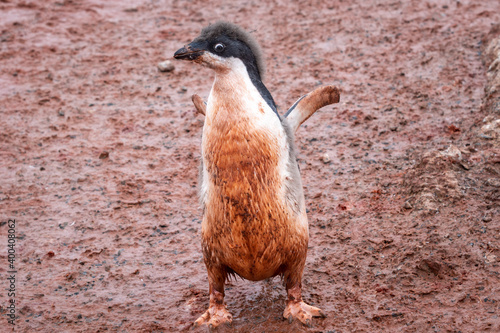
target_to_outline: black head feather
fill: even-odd
[[[265,86],[262,81],[265,70],[264,61],[260,47],[254,38],[250,34],[240,27],[232,23],[224,21],[220,21],[202,29],[201,34],[185,47],[178,50],[173,56],[177,59],[196,61],[201,58],[205,52],[209,52],[223,58],[229,58],[233,57],[241,60],[245,66],[250,79],[263,98],[275,113],[279,116],[276,105],[270,93]],[[201,63],[209,67],[216,68],[217,65],[212,62],[209,57],[209,60]]]
[[[254,58],[246,61],[254,61],[260,76],[262,79],[264,77],[265,69],[265,63],[260,46],[250,33],[239,26],[230,22],[224,21],[219,21],[204,28],[203,28],[200,34],[193,42],[208,41],[212,42],[212,44],[216,45],[217,41],[223,40],[224,38],[228,38],[232,40],[241,42],[249,48]]]

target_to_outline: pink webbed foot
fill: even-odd
[[[211,284],[210,289],[210,298],[209,307],[207,311],[202,315],[193,323],[193,329],[202,325],[207,325],[210,331],[222,324],[230,324],[232,321],[232,315],[228,311],[224,303],[224,294],[214,289]]]
[[[299,320],[300,322],[309,327],[312,327],[312,317],[326,317],[326,314],[320,309],[309,305],[302,301],[301,292],[301,284],[299,283],[292,287],[287,289],[288,298],[287,305],[283,314],[284,318],[288,320],[290,323],[295,319]]]
[[[211,305],[207,311],[202,315],[194,322],[193,327],[194,328],[198,327],[202,325],[207,325],[210,331],[215,328],[222,324],[230,324],[232,321],[232,315],[228,311],[224,305]]]
[[[295,319],[299,320],[300,322],[309,327],[312,327],[312,317],[326,317],[325,313],[320,309],[316,307],[311,306],[302,301],[288,301],[287,305],[283,314],[284,318],[287,319],[290,323]]]

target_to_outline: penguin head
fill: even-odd
[[[204,28],[198,36],[192,42],[175,52],[174,57],[176,59],[187,60],[202,64],[219,72],[231,71],[240,60],[246,67],[249,74],[258,75],[259,80],[263,77],[264,71],[264,64],[260,46],[250,34],[235,24],[223,21],[220,21]]]

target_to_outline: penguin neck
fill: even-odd
[[[277,111],[276,105],[270,93],[262,81],[258,70],[256,64],[247,64],[237,58],[229,58],[227,62],[229,66],[220,69],[216,69],[216,74],[214,84],[212,88],[212,92],[223,92],[223,97],[234,103],[242,103],[241,99],[250,99],[255,103],[259,101],[264,101],[280,120],[281,118]]]

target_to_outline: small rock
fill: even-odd
[[[158,62],[157,68],[158,66],[159,71],[164,72],[170,72],[174,70],[176,68],[170,60],[167,60],[159,63]]]
[[[497,139],[500,135],[500,119],[495,119],[491,117],[487,117],[482,121],[486,123],[481,129],[480,132],[479,137],[489,140]]]
[[[317,193],[311,198],[315,199],[320,198],[322,196],[322,192],[319,192]]]
[[[462,161],[458,163],[466,170],[469,170],[470,168],[470,166],[466,163]]]
[[[441,264],[436,261],[429,259],[423,259],[417,266],[417,268],[427,272],[435,275],[438,276],[440,271],[441,271]]]
[[[452,158],[456,161],[460,161],[462,158],[462,154],[459,148],[453,145],[450,145],[445,151],[441,152],[441,155],[444,156],[448,156]]]
[[[500,187],[500,179],[494,178],[489,178],[491,179],[487,179],[485,183],[490,186],[495,187]]]
[[[479,134],[479,137],[487,140],[492,140],[493,138],[492,136],[484,134],[480,133],[482,134]]]
[[[497,261],[497,256],[493,254],[490,253],[490,254],[485,255],[485,262],[489,264],[494,263]]]
[[[403,208],[408,209],[412,209],[413,207],[409,201],[405,201],[405,204],[404,202]]]
[[[492,216],[489,214],[485,214],[482,219],[483,222],[491,222],[492,220]]]
[[[327,164],[331,161],[328,154],[326,153],[324,154],[320,157],[320,159],[323,163]]]
[[[109,152],[105,151],[103,152],[99,155],[99,159],[105,159],[109,157]]]
[[[452,124],[453,125],[449,125],[448,128],[447,127],[449,133],[453,133],[460,132],[460,128],[459,128],[456,126]]]

